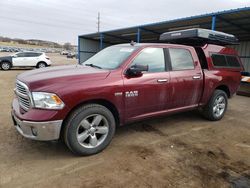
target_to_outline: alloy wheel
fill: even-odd
[[[2,69],[6,70],[10,69],[10,67],[9,63],[2,63]]]
[[[78,143],[84,147],[87,148],[94,148],[98,146],[103,143],[108,134],[109,130],[109,125],[107,120],[103,115],[97,114],[92,114],[83,119],[78,126],[76,134]]]
[[[219,117],[224,113],[226,105],[226,101],[224,97],[222,96],[218,96],[215,100],[213,107],[213,112],[216,117]]]

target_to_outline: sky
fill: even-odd
[[[97,17],[99,11],[100,13],[100,30],[102,31],[138,25],[162,21],[213,12],[244,7],[250,7],[250,0],[165,0],[83,0],[0,0],[0,36],[15,38],[48,40],[62,44],[66,42],[77,44],[77,39],[78,35],[97,32]]]

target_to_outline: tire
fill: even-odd
[[[7,62],[2,62],[1,65],[1,69],[7,71],[5,70],[9,70],[11,67],[11,63]]]
[[[47,64],[44,62],[40,62],[37,64],[37,68],[43,68],[47,67]]]
[[[65,122],[64,127],[63,133],[63,137],[64,141],[70,150],[74,153],[78,155],[92,155],[100,152],[108,146],[112,139],[114,135],[116,126],[114,117],[110,110],[105,107],[101,105],[95,104],[90,104],[81,107],[74,111]]]
[[[222,119],[227,109],[228,102],[228,98],[226,93],[224,91],[220,90],[215,90],[207,105],[203,108],[202,113],[203,116],[207,119],[212,121],[216,121]]]

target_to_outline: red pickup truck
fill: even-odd
[[[115,132],[116,126],[122,125],[147,118],[184,111],[198,109],[209,120],[220,120],[226,112],[228,100],[238,89],[243,68],[236,51],[224,46],[209,44],[197,46],[158,43],[160,44],[124,44],[107,47],[86,61],[78,65],[62,66],[29,71],[23,73],[17,76],[14,100],[12,106],[12,115],[15,126],[19,133],[30,139],[47,141],[62,138],[71,151],[80,155],[91,155],[99,152],[108,146]]]

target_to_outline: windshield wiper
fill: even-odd
[[[83,65],[88,66],[96,68],[102,69],[102,67],[92,64],[85,64]]]

